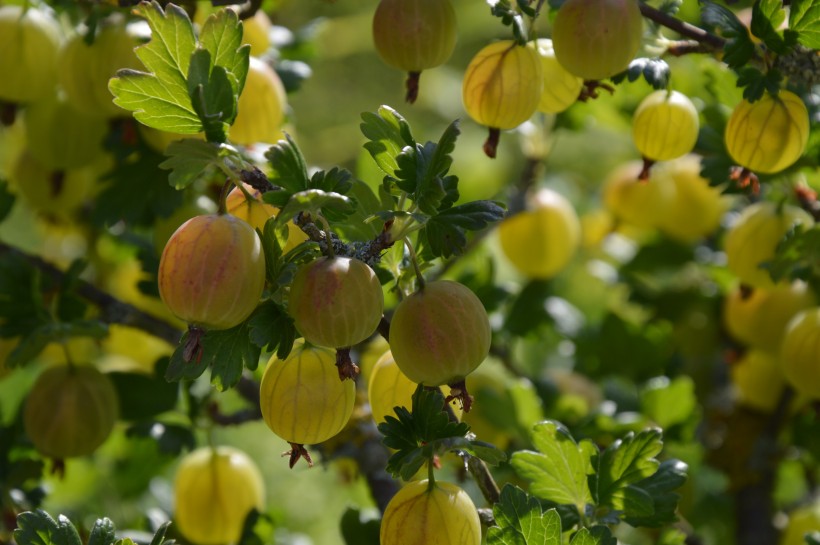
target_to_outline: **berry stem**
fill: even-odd
[[[333,247],[332,240],[331,232],[330,228],[329,223],[325,217],[321,214],[317,214],[317,217],[319,220],[325,233],[325,236],[327,256],[330,258],[335,258],[335,251]]]
[[[485,154],[490,158],[496,158],[497,148],[500,138],[500,129],[496,128],[490,128],[488,136],[483,146],[483,150]]]
[[[409,255],[416,275],[419,286],[419,291],[423,290],[426,284],[418,263],[417,256],[413,247],[408,238],[405,237],[403,240],[408,250]]]
[[[336,348],[336,364],[340,380],[343,381],[347,379],[355,380],[359,374],[360,370],[358,366],[353,362],[350,356],[350,347]]]
[[[235,184],[234,180],[232,178],[228,177],[226,181],[223,185],[220,191],[219,197],[218,208],[218,214],[222,215],[226,214],[227,210],[226,203],[228,194],[230,190]]]
[[[406,94],[405,99],[407,103],[414,104],[418,96],[421,71],[409,71],[405,84],[406,88]]]

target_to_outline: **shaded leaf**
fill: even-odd
[[[271,301],[267,301],[259,306],[254,312],[248,322],[250,330],[250,339],[256,346],[270,352],[276,351],[279,359],[285,359],[291,351],[294,342],[298,335],[293,320],[283,307]]]
[[[598,505],[606,505],[618,510],[624,510],[624,489],[628,486],[651,475],[657,470],[659,463],[655,458],[662,450],[661,432],[657,429],[643,430],[636,435],[630,434],[614,442],[599,455],[596,474],[590,478],[590,486]]]
[[[161,168],[172,171],[168,178],[169,184],[176,189],[184,189],[199,180],[210,176],[217,170],[221,160],[220,145],[212,142],[208,142],[196,139],[184,139],[172,142],[167,148],[165,153],[170,157],[160,164]]]
[[[467,244],[466,231],[477,231],[485,228],[503,218],[505,210],[501,204],[493,201],[480,200],[469,202],[449,208],[438,213],[427,221],[425,231],[427,245],[434,256],[447,258],[456,255],[460,255],[464,250]]]
[[[490,527],[487,533],[487,545],[562,545],[562,531],[561,520],[556,510],[552,509],[544,513],[538,500],[528,495],[522,489],[507,483],[501,491],[500,500],[493,507],[494,518],[498,526]]]
[[[382,171],[390,177],[395,177],[395,172],[398,168],[396,158],[405,146],[415,147],[415,142],[408,123],[398,112],[388,106],[382,105],[376,113],[366,112],[361,115],[363,121],[360,125],[361,132],[369,140],[363,147],[368,151]]]
[[[657,471],[650,476],[631,485],[631,489],[640,489],[652,502],[652,515],[643,514],[644,510],[634,512],[629,504],[624,513],[624,521],[633,526],[660,527],[673,522],[678,519],[676,513],[679,497],[674,491],[682,486],[687,480],[688,465],[674,458],[661,463]]]
[[[44,510],[39,509],[33,512],[29,511],[17,515],[17,528],[13,533],[17,545],[83,545],[75,528],[68,518],[60,514],[56,521]]]
[[[110,545],[116,541],[116,537],[115,535],[116,529],[114,523],[108,518],[96,519],[89,536],[87,545]]]
[[[753,34],[764,42],[769,49],[779,54],[784,54],[788,52],[789,48],[779,28],[786,20],[786,12],[783,8],[781,0],[757,0],[753,7],[750,29]]]

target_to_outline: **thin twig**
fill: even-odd
[[[96,306],[101,311],[97,319],[108,324],[119,324],[139,329],[164,340],[170,344],[175,345],[179,343],[183,332],[178,328],[163,320],[143,311],[132,305],[124,302],[101,290],[89,282],[79,279],[76,283],[76,293]],[[58,285],[62,285],[66,279],[65,272],[52,264],[37,256],[33,256],[5,243],[0,242],[0,256],[11,255],[22,259],[45,274],[50,279]]]
[[[726,40],[703,29],[685,22],[661,11],[643,2],[639,2],[640,10],[643,16],[678,33],[683,36],[709,45],[715,50],[720,50],[724,48]]]

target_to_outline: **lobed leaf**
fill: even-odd
[[[657,470],[659,463],[655,458],[662,450],[661,431],[656,429],[642,431],[636,435],[630,433],[625,437],[614,442],[599,455],[596,474],[590,478],[590,485],[597,504],[609,506],[616,510],[624,510],[626,488],[630,485],[651,475]],[[642,502],[644,498],[636,498],[634,494],[627,499],[636,502]]]
[[[539,501],[519,488],[507,483],[501,491],[499,502],[493,506],[494,519],[497,525],[489,528],[487,532],[487,545],[562,545],[562,528],[560,516],[554,508],[543,513]]]
[[[531,492],[538,497],[559,504],[567,504],[575,506],[579,513],[583,513],[587,504],[592,503],[593,499],[588,483],[587,476],[593,473],[592,459],[597,453],[597,449],[590,441],[575,442],[567,429],[560,423],[553,421],[545,421],[535,425],[533,429],[533,443],[539,452],[519,451],[512,455],[511,464],[517,474],[531,482]]]
[[[55,521],[45,510],[39,509],[35,511],[23,512],[17,516],[17,529],[14,530],[13,535],[17,545],[83,545],[78,532],[69,519],[60,514]]]
[[[363,146],[371,155],[380,169],[388,176],[394,177],[398,166],[396,158],[405,146],[415,147],[415,142],[408,123],[398,112],[388,106],[382,105],[376,113],[366,112],[361,115],[363,121],[360,125],[361,132],[369,140]]]
[[[812,49],[820,49],[820,3],[815,0],[793,0],[790,5],[789,28],[798,33],[797,41],[803,45]]]

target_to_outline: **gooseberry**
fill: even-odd
[[[17,5],[0,6],[0,74],[4,74],[0,81],[0,100],[15,103],[27,103],[44,99],[53,93],[57,82],[56,72],[59,47],[62,38],[59,23],[48,11],[32,8],[25,9]]]
[[[669,237],[687,244],[695,242],[717,230],[729,204],[729,199],[721,194],[720,188],[711,186],[708,180],[700,176],[701,160],[697,155],[691,154],[653,166],[648,184],[668,184],[673,187],[666,202],[666,207],[662,207],[657,219],[657,227]]]
[[[480,300],[471,290],[462,284],[447,279],[427,283],[416,292],[405,298],[396,307],[391,324],[389,343],[396,363],[404,374],[412,381],[427,386],[452,385],[460,382],[484,361],[489,351],[491,332],[488,316]]]
[[[552,40],[541,38],[534,43],[541,60],[543,76],[543,90],[536,110],[546,113],[560,113],[576,102],[583,86],[583,79],[567,71],[558,61],[555,56]]]
[[[204,196],[200,196],[190,202],[185,203],[172,212],[169,216],[157,218],[154,225],[153,236],[153,243],[156,254],[161,255],[166,244],[173,234],[183,223],[196,216],[208,214],[212,214],[217,212],[217,205],[210,199]]]
[[[606,208],[621,222],[643,229],[657,227],[662,220],[675,196],[675,187],[664,178],[645,180],[638,179],[643,167],[640,161],[631,161],[616,168],[606,178],[603,189],[603,198]]]
[[[92,366],[58,365],[47,369],[40,374],[29,392],[23,415],[26,434],[40,453],[46,456],[59,459],[88,455],[95,451],[111,433],[118,417],[119,409],[117,393],[110,379]]]
[[[726,328],[735,339],[747,345],[764,350],[775,351],[779,349],[788,322],[795,314],[816,304],[815,296],[806,283],[800,281],[790,282],[781,282],[768,289],[755,289],[750,291],[739,288],[732,291],[724,300],[723,317]]]
[[[244,193],[239,187],[235,187],[228,195],[226,199],[226,211],[250,224],[253,228],[262,231],[267,221],[278,214],[279,209],[272,205],[265,203],[262,199],[262,193],[248,184],[243,183]],[[309,238],[293,221],[289,221],[287,225],[288,231],[288,239],[282,251],[284,255]]]
[[[724,241],[724,247],[727,257],[727,266],[743,284],[754,287],[768,289],[772,288],[774,284],[768,271],[760,266],[774,257],[777,245],[790,229],[797,225],[811,226],[814,222],[812,216],[800,208],[790,205],[780,206],[770,202],[759,202],[745,208],[727,234]]]
[[[561,65],[570,72],[586,80],[599,80],[611,77],[625,70],[640,48],[642,33],[642,18],[637,0],[567,0],[559,8],[554,21],[552,38],[556,57]]]
[[[180,226],[167,243],[160,259],[158,278],[160,296],[165,304],[176,316],[190,324],[208,329],[229,329],[243,322],[255,309],[263,292],[266,271],[264,254],[261,247],[261,242],[255,231],[244,221],[226,214],[196,216]]]
[[[260,404],[263,417],[269,428],[278,436],[293,444],[304,445],[324,442],[340,432],[351,418],[356,394],[354,380],[339,380],[334,350],[305,343],[303,339],[297,339],[289,356],[283,360],[274,355],[267,364],[260,386]]]
[[[549,278],[555,275],[567,265],[580,244],[580,222],[572,205],[561,194],[549,189],[542,189],[529,196],[527,203],[527,209],[504,220],[498,227],[499,238],[503,252],[518,271],[531,278]]]
[[[760,173],[776,173],[794,164],[804,151],[808,141],[810,121],[807,109],[800,97],[786,90],[780,90],[778,94],[765,93],[759,101],[751,102],[744,99],[733,111],[727,123],[725,131],[725,144],[730,155],[737,163],[749,170]]]
[[[384,299],[380,283],[374,271],[362,261],[346,257],[319,258],[303,266],[296,272],[290,289],[288,312],[294,320],[297,329],[308,342],[321,346],[332,347],[349,347],[366,339],[376,330],[383,313]]]
[[[814,398],[820,398],[820,353],[817,349],[820,344],[820,308],[814,307],[799,312],[788,322],[782,342],[780,353],[783,371],[787,381],[796,391]]]
[[[278,141],[281,136],[281,126],[284,119],[287,101],[285,89],[278,75],[267,63],[255,57],[251,57],[244,87],[238,101],[236,118],[230,130],[230,140],[238,144],[249,145],[261,142],[272,143]]]
[[[265,495],[264,482],[260,470],[248,455],[234,447],[220,446],[200,448],[186,455],[180,462],[174,482],[174,518],[182,534],[191,541],[200,545],[220,545],[239,542],[247,515],[254,509],[260,511],[264,510]]]
[[[380,545],[479,545],[481,541],[481,526],[475,505],[465,491],[453,484],[439,481],[431,484],[427,479],[407,483],[391,500],[386,507],[380,528]]]
[[[774,412],[786,384],[777,354],[757,349],[747,351],[741,359],[731,364],[730,371],[731,377],[735,390],[736,399],[739,404],[768,413]]]
[[[488,45],[481,49],[470,62],[465,73],[462,90],[463,103],[468,114],[477,122],[490,128],[490,136],[484,146],[485,153],[490,157],[495,157],[499,130],[515,128],[533,115],[539,103],[543,86],[542,64],[539,56],[534,48],[520,46],[510,40],[502,40]]]
[[[97,164],[66,170],[52,170],[44,166],[26,150],[20,154],[11,174],[10,179],[28,205],[34,210],[45,214],[62,218],[69,218],[88,199],[101,173]]]
[[[104,155],[103,140],[108,130],[108,124],[104,118],[81,113],[63,99],[52,98],[31,104],[25,109],[26,139],[27,147],[32,156],[45,167],[54,170],[62,170],[86,166],[100,159]]]
[[[698,112],[691,100],[685,95],[677,91],[658,90],[650,94],[642,101],[633,115],[632,132],[635,145],[644,158],[653,161],[664,161],[680,157],[690,152],[696,143],[699,127]]]
[[[111,117],[128,115],[127,111],[114,104],[112,95],[108,88],[108,83],[119,69],[145,69],[133,50],[140,44],[127,30],[123,25],[110,24],[103,27],[89,45],[84,34],[74,34],[64,45],[61,51],[58,66],[58,80],[70,104],[79,111],[88,115]]]
[[[408,72],[406,101],[410,103],[415,102],[418,92],[418,83],[421,71],[441,65],[448,60],[454,49],[457,35],[455,11],[449,0],[381,0],[376,9],[373,21],[373,37],[376,50],[380,56],[388,65]]]

